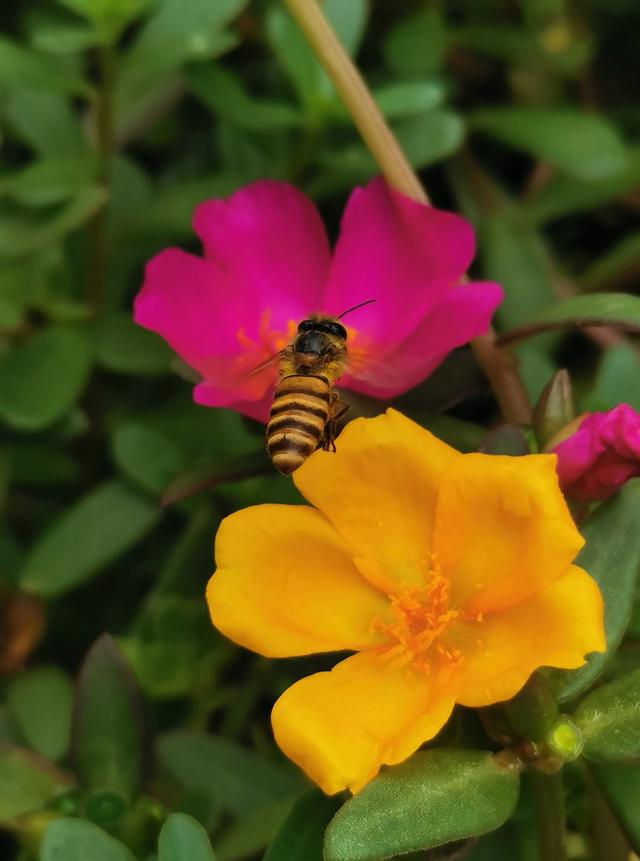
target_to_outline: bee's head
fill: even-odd
[[[344,326],[333,318],[310,318],[300,322],[294,344],[295,352],[302,353],[322,354],[327,348],[334,346],[342,346],[347,338],[347,332]]]

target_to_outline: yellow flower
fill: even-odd
[[[553,454],[518,457],[460,454],[396,411],[389,410],[385,416],[352,421],[340,436],[337,454],[318,452],[294,474],[297,487],[313,506],[261,505],[240,511],[223,520],[216,541],[217,571],[208,584],[207,596],[213,624],[234,641],[263,655],[281,657],[344,650],[357,652],[326,671],[295,682],[277,701],[271,714],[275,737],[282,750],[330,795],[346,788],[357,791],[385,765],[401,762],[442,728],[456,703],[476,708],[513,697],[537,666],[579,667],[587,653],[605,649],[602,600],[596,582],[572,562],[583,544],[558,487]]]

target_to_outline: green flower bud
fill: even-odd
[[[89,795],[86,801],[86,813],[88,818],[97,824],[103,826],[109,825],[119,818],[124,812],[127,807],[126,800],[119,794],[110,790],[99,790]]]
[[[546,743],[549,749],[557,756],[565,761],[574,761],[581,755],[584,745],[583,734],[579,727],[575,724],[571,718],[566,715],[561,715],[560,717],[549,731],[546,737]]]
[[[569,373],[563,369],[557,372],[546,385],[534,409],[532,423],[536,438],[541,450],[545,447],[550,440],[575,418],[575,410]]]

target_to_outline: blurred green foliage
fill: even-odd
[[[266,856],[267,861],[321,861],[324,829],[343,800],[322,798],[278,755],[267,720],[272,701],[292,680],[328,665],[322,657],[270,663],[224,642],[209,624],[202,594],[212,566],[212,538],[222,516],[246,504],[299,499],[290,482],[264,467],[262,429],[230,413],[196,407],[166,345],[131,322],[130,306],[148,257],[172,243],[196,250],[189,219],[195,205],[265,175],[295,182],[318,202],[333,233],[348,190],[376,173],[376,167],[308,46],[278,0],[25,0],[0,7],[0,571],[2,697],[0,711],[0,857],[25,861],[239,861]],[[634,338],[609,328],[566,334],[567,324],[608,322],[638,331],[640,298],[632,297],[640,271],[640,107],[638,103],[640,6],[630,0],[433,0],[326,0],[324,6],[349,51],[356,56],[383,112],[438,206],[462,210],[478,229],[477,276],[500,280],[507,293],[496,323],[501,331],[559,323],[562,329],[519,341],[514,349],[533,400],[560,366],[571,370],[579,410],[608,409],[623,400],[640,410],[640,354]],[[609,756],[638,764],[637,683],[640,649],[637,609],[624,638],[637,578],[637,485],[595,515],[585,526],[592,571],[613,597],[608,613],[611,652],[572,677],[557,673],[551,680],[569,701],[605,672],[610,680],[578,706],[594,765],[566,768],[573,859],[593,858],[614,839],[597,828],[591,849],[582,837],[589,815],[606,797],[632,847],[640,853],[640,765],[602,766]],[[394,797],[393,779],[380,780],[342,810],[332,826],[328,858],[375,858],[483,833],[507,820],[518,793],[513,780],[494,774],[486,755],[464,750],[412,759],[402,815],[430,833],[400,829],[384,793]],[[430,380],[399,400],[402,409],[461,449],[519,453],[526,440],[517,430],[484,436],[497,419],[496,405],[468,350],[459,350]],[[502,828],[469,847],[469,861],[530,860],[537,853],[531,796],[526,780],[514,814]],[[496,745],[467,710],[459,710],[445,732],[447,744],[493,750]],[[455,828],[437,804],[439,780],[449,786],[453,775],[470,789]],[[612,744],[587,718],[607,696],[623,703]],[[434,775],[433,798],[419,789],[422,759]],[[366,825],[374,807],[391,818],[376,821],[386,845]],[[10,620],[26,606],[18,634]],[[421,818],[425,805],[432,810],[433,828]],[[473,799],[493,800],[488,811]]]

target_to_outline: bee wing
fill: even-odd
[[[291,346],[289,345],[271,356],[256,366],[247,371],[245,375],[246,378],[252,377],[258,374],[268,368],[279,363],[283,359],[289,357],[291,350]]]
[[[355,352],[348,355],[345,367],[345,375],[349,375],[355,379],[369,383],[377,388],[390,389],[402,386],[406,377],[406,368],[397,368],[395,364],[383,355],[374,357],[370,355],[366,355]]]
[[[358,379],[369,380],[378,371],[378,363],[372,364],[369,358],[357,352],[348,351],[345,363],[344,374]]]

